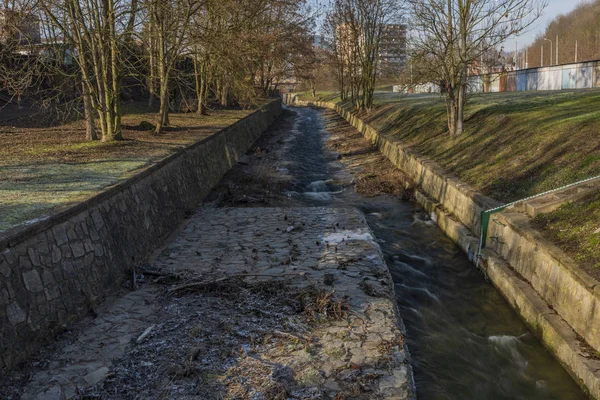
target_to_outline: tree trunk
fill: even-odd
[[[229,89],[228,85],[223,85],[223,87],[221,91],[221,98],[220,103],[222,107],[228,107],[229,105]]]
[[[465,86],[461,85],[459,89],[458,99],[456,109],[455,131],[454,134],[457,135],[461,135],[464,130],[464,108],[466,100],[465,98],[466,90]]]
[[[161,79],[159,99],[160,99],[160,104],[157,125],[154,133],[157,135],[162,134],[163,128],[169,125],[169,99],[168,82],[165,82],[165,80]]]
[[[86,88],[85,89],[85,84],[82,84],[83,88],[83,93],[84,113],[86,124],[86,141],[93,141],[98,140],[98,137],[96,131],[94,117],[94,110],[92,106],[92,102],[89,94]]]
[[[448,128],[450,135],[454,135],[456,131],[457,108],[458,102],[456,97],[450,94],[448,98],[447,103]]]
[[[204,104],[205,100],[205,96],[206,74],[206,66],[203,60],[201,64],[197,58],[198,57],[194,57],[195,82],[195,86],[197,98],[197,115],[206,115],[205,105]]]

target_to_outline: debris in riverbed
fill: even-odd
[[[136,343],[140,343],[149,335],[156,325],[154,324],[150,326],[137,338]]]

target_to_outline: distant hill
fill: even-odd
[[[550,42],[543,40],[547,38],[552,40],[553,64],[556,64],[556,36],[559,36],[559,64],[573,63],[575,59],[575,43],[578,42],[577,61],[596,60],[600,59],[600,0],[581,3],[575,10],[566,15],[560,15],[549,24],[544,34],[539,36],[533,44],[529,47],[528,60],[529,67],[539,67],[541,60],[541,47],[544,46],[544,66],[550,65]]]

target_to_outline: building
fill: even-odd
[[[383,26],[383,33],[379,43],[378,58],[378,70],[380,75],[397,76],[405,65],[407,60],[407,44],[406,37],[407,27],[403,24],[387,24]],[[341,24],[336,27],[337,33],[336,39],[338,50],[345,64],[350,64],[359,58],[357,52],[362,51],[356,47],[364,46],[364,37],[362,33],[356,34],[345,24]]]
[[[380,42],[379,53],[379,67],[380,73],[394,75],[398,74],[405,64],[407,59],[407,39],[406,41],[407,27],[403,24],[388,24],[384,26],[384,31]]]

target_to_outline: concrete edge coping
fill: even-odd
[[[130,176],[104,188],[89,198],[75,204],[60,206],[50,215],[33,223],[29,223],[25,222],[1,232],[0,233],[0,252],[10,247],[13,247],[21,242],[30,236],[46,230],[69,219],[83,211],[93,207],[110,197],[118,193],[126,190],[161,168],[201,145],[217,139],[225,134],[228,130],[261,112],[267,112],[272,105],[281,100],[272,100],[232,124],[222,128],[210,135],[184,147],[156,162],[139,168]]]
[[[519,279],[520,275],[516,272],[494,252],[489,250],[484,250],[484,257],[488,263],[486,270],[492,277],[494,284],[503,294],[544,344],[550,350],[569,373],[589,395],[596,399],[600,399],[600,361],[587,358],[583,355],[586,351],[580,344],[580,340],[585,342],[568,324],[560,315],[548,307],[547,303],[541,297],[528,283]]]
[[[600,300],[600,292],[593,289],[600,289],[598,281],[586,272],[579,268],[576,262],[564,251],[554,244],[549,241],[540,231],[530,226],[529,217],[523,214],[516,212],[508,212],[506,211],[501,213],[512,230],[525,237],[529,242],[534,242],[541,251],[547,253],[552,259],[556,260],[558,265],[572,275],[581,285],[590,290],[594,296]]]
[[[529,283],[519,278],[520,274],[515,271],[491,249],[484,249],[482,255],[489,265],[483,269],[493,284],[502,294],[535,334],[583,388],[587,392],[596,398],[600,400],[600,361],[596,362],[597,366],[587,358],[581,355],[584,351],[578,340],[585,342],[567,323],[556,311],[552,310],[536,291],[531,287]],[[478,245],[478,238],[469,237],[470,230],[444,210],[441,204],[432,200],[425,194],[419,191],[416,199],[429,212],[435,212],[440,220],[438,224],[457,244],[466,253],[472,255],[471,249]],[[458,237],[451,234],[458,231]]]

